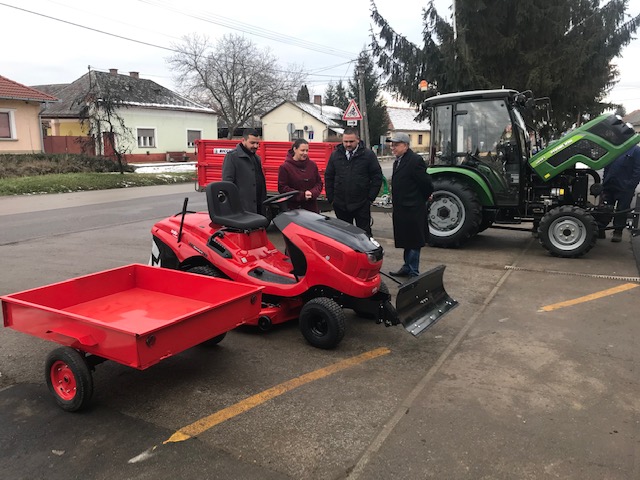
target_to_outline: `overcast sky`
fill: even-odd
[[[302,66],[310,73],[307,82],[311,94],[323,94],[327,83],[352,78],[353,60],[368,43],[371,25],[369,0],[325,0],[321,2],[294,2],[255,0],[241,0],[236,3],[193,0],[114,0],[107,1],[53,0],[0,0],[0,20],[4,43],[0,60],[0,75],[27,85],[69,83],[87,72],[89,68],[105,71],[115,67],[122,73],[134,71],[169,88],[176,87],[165,59],[172,54],[168,49],[185,35],[195,32],[207,35],[213,40],[231,32],[246,34],[257,45],[270,48],[284,69],[294,63]],[[624,104],[628,113],[640,108],[640,42],[636,38],[623,52],[623,57],[616,60],[621,73],[620,81],[610,96],[610,100]],[[376,0],[378,8],[394,29],[421,46],[422,8],[428,0]],[[450,16],[451,0],[435,0],[440,15]],[[640,14],[640,0],[631,0],[629,12],[634,15]],[[76,26],[72,23],[114,35],[108,35]],[[138,43],[115,36],[124,37],[149,44]]]

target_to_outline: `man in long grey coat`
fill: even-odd
[[[266,198],[266,183],[260,157],[256,153],[260,142],[259,133],[253,129],[246,129],[243,134],[243,138],[236,148],[225,155],[222,167],[222,180],[232,182],[238,187],[243,208],[248,212],[263,214],[262,203]]]
[[[416,277],[419,273],[420,249],[426,244],[427,226],[427,208],[426,203],[433,192],[433,185],[423,158],[410,149],[410,136],[405,133],[396,133],[388,140],[392,145],[392,151],[396,158],[393,167],[391,188],[393,210],[392,217],[395,247],[404,249],[404,263],[398,271],[389,273],[394,276],[405,277]]]

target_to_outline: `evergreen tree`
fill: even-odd
[[[387,133],[389,122],[387,114],[386,105],[380,94],[380,86],[379,77],[376,73],[375,66],[371,57],[366,51],[362,51],[359,55],[356,68],[354,70],[353,78],[349,80],[349,94],[351,98],[355,99],[359,102],[359,94],[358,69],[363,71],[364,88],[369,132],[369,138],[372,145],[378,144],[380,137]]]
[[[424,33],[422,46],[417,46],[393,30],[372,2],[372,18],[379,29],[379,35],[373,37],[372,46],[378,64],[388,77],[388,86],[409,102],[419,104],[426,96],[416,88],[420,80],[426,80],[431,87],[429,94],[488,88],[510,88],[521,91],[530,90],[538,97],[550,97],[553,110],[552,120],[558,130],[563,130],[572,124],[594,116],[611,107],[602,100],[617,81],[617,69],[612,62],[630,41],[640,24],[640,15],[631,18],[627,16],[628,0],[611,0],[600,8],[598,0],[532,0],[528,2],[513,0],[468,0],[456,3],[455,27],[439,15],[431,0],[423,10]]]
[[[324,93],[325,99],[324,104],[330,106],[334,106],[336,102],[336,96],[335,87],[331,81],[327,86],[325,90],[325,95]]]
[[[309,103],[310,101],[310,96],[309,91],[306,84],[300,88],[300,89],[297,94],[296,101]]]
[[[349,102],[349,98],[347,96],[347,92],[342,80],[339,80],[335,88],[335,99],[334,106],[338,107],[344,110],[348,107]]]

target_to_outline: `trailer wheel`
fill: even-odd
[[[307,302],[302,308],[299,317],[299,324],[301,332],[307,341],[314,347],[325,349],[330,349],[336,347],[345,335],[345,314],[341,307],[332,299],[325,297],[317,297]]]
[[[45,375],[48,388],[53,395],[58,405],[65,411],[74,412],[85,408],[89,405],[93,391],[93,381],[89,367],[82,354],[70,347],[60,347],[48,354],[45,364]]]
[[[200,345],[204,346],[205,347],[212,347],[220,343],[226,336],[227,332],[221,334],[210,339],[200,343]]]
[[[225,274],[224,274],[217,268],[210,265],[200,265],[198,266],[192,267],[185,270],[186,272],[191,273],[219,278],[229,279]]]
[[[586,254],[596,243],[598,230],[598,226],[593,216],[577,206],[569,206],[565,205],[552,209],[541,219],[538,229],[539,243],[554,256],[568,258],[575,258]]]
[[[434,190],[429,207],[428,219],[429,225],[429,234],[428,241],[429,245],[439,247],[458,247],[478,233],[482,220],[482,207],[477,195],[472,188],[462,182],[452,178],[438,178],[433,181]]]

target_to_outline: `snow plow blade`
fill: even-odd
[[[416,337],[433,325],[443,316],[459,304],[448,295],[443,284],[443,274],[446,266],[440,265],[401,285],[396,298],[396,309],[399,317],[405,329]]]

